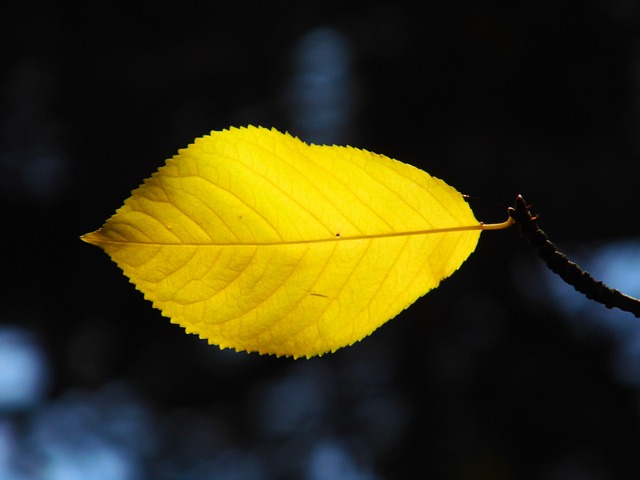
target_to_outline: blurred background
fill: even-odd
[[[356,145],[419,166],[467,194],[480,221],[501,222],[518,192],[540,213],[540,224],[560,248],[602,280],[631,295],[640,296],[640,5],[633,0],[506,2],[247,2],[52,2],[24,0],[4,13],[0,39],[0,183],[2,258],[0,281],[0,480],[227,480],[376,480],[396,478],[586,480],[637,478],[640,467],[640,320],[586,300],[549,274],[515,230],[484,233],[476,251],[454,276],[359,344],[321,358],[295,361],[219,350],[173,326],[147,303],[103,252],[80,241],[79,235],[99,228],[136,186],[178,150],[208,131],[250,124],[279,128],[310,142]]]

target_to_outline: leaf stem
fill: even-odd
[[[487,224],[480,222],[481,228],[481,230],[502,230],[508,228],[516,223],[516,222],[510,215],[507,220],[503,222],[499,223]]]

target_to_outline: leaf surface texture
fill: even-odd
[[[482,228],[460,193],[442,181],[414,167],[371,152],[350,147],[309,145],[287,134],[257,126],[213,132],[181,150],[138,188],[98,231],[82,236],[85,241],[102,247],[144,295],[173,322],[219,346],[276,355],[308,357],[332,351],[362,339],[456,271],[475,249]]]

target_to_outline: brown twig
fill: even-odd
[[[544,231],[540,229],[537,223],[537,216],[533,215],[522,196],[518,195],[516,199],[515,206],[508,209],[509,215],[515,222],[521,233],[553,272],[560,276],[565,282],[573,286],[578,292],[583,293],[586,297],[604,305],[608,308],[617,308],[631,313],[640,319],[640,300],[626,295],[615,289],[612,289],[603,283],[594,279],[590,274],[582,269],[563,254],[557,248],[548,238]]]

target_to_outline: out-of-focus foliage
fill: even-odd
[[[0,87],[0,189],[3,252],[0,282],[3,363],[1,385],[13,385],[0,416],[0,477],[27,479],[270,479],[328,479],[340,470],[357,479],[413,478],[636,479],[640,460],[636,335],[618,334],[635,322],[595,304],[568,311],[558,308],[543,275],[525,265],[539,261],[513,231],[486,236],[458,274],[365,341],[331,355],[300,362],[220,351],[161,318],[97,249],[93,251],[76,239],[112,213],[135,185],[181,145],[209,130],[250,123],[273,126],[313,143],[358,145],[408,162],[474,196],[469,201],[478,219],[501,222],[516,193],[522,193],[541,215],[540,224],[562,251],[572,255],[581,247],[635,244],[640,236],[637,197],[640,118],[640,11],[635,1],[605,0],[582,3],[544,0],[533,3],[459,2],[271,2],[255,8],[241,2],[129,3],[123,8],[108,2],[51,2],[27,0],[13,3],[3,16]],[[616,283],[637,274],[636,262],[622,261],[609,285],[633,295],[631,285]],[[596,275],[597,269],[576,255],[582,266]]]

